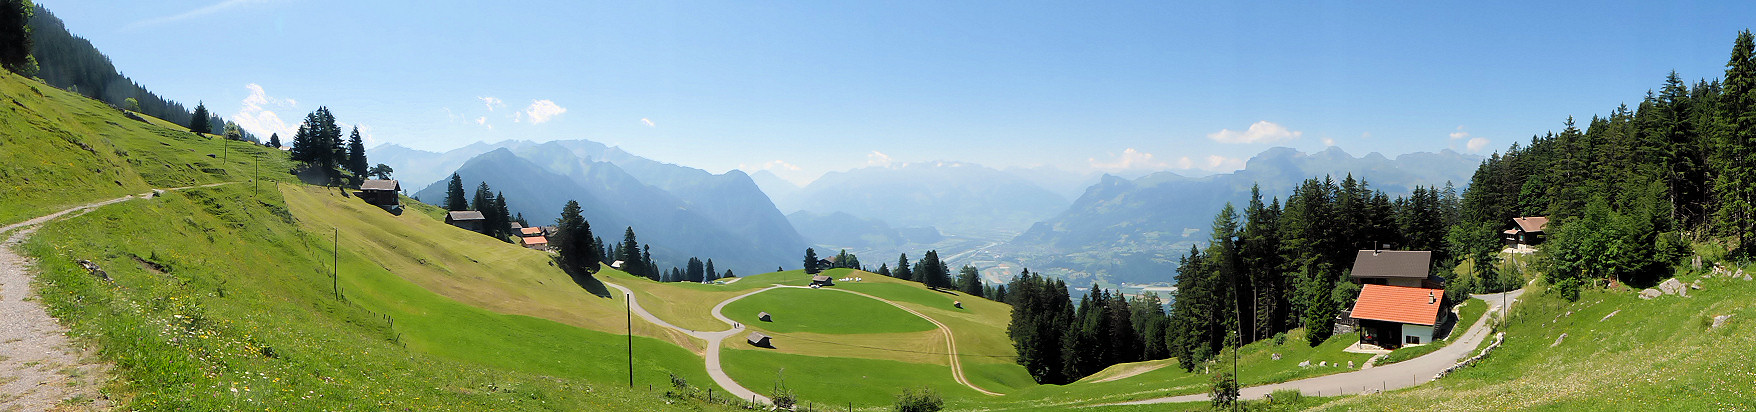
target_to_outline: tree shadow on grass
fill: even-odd
[[[602,298],[612,298],[613,296],[603,282],[595,277],[595,275],[584,270],[570,270],[559,264],[559,262],[551,262],[551,264],[561,267],[578,286],[595,296]]]

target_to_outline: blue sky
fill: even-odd
[[[1619,5],[1530,2],[1211,2],[814,2],[555,2],[192,0],[132,2],[38,0],[108,55],[123,72],[160,95],[193,105],[196,101],[262,135],[293,130],[305,113],[326,104],[342,122],[361,126],[373,145],[387,143],[440,151],[479,141],[591,138],[651,158],[714,171],[767,169],[801,183],[828,171],[895,162],[961,160],[997,167],[1050,165],[1075,172],[1169,170],[1195,174],[1229,171],[1268,146],[1288,146],[1312,152],[1333,144],[1357,155],[1442,150],[1487,153],[1558,127],[1568,115],[1585,119],[1639,99],[1673,69],[1689,80],[1721,77],[1736,32],[1750,27],[1756,7],[1748,2],[1629,2]]]

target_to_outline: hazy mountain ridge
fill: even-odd
[[[784,211],[804,210],[819,213],[844,212],[854,216],[878,219],[893,227],[930,226],[948,234],[983,236],[1008,236],[1028,228],[1032,223],[1053,215],[1067,205],[1066,198],[1009,173],[975,164],[959,162],[925,162],[863,168],[826,174],[794,194],[778,201]]]
[[[1240,208],[1247,203],[1251,185],[1260,184],[1265,201],[1287,195],[1303,179],[1331,175],[1338,181],[1350,174],[1393,196],[1407,194],[1415,186],[1443,186],[1450,180],[1461,191],[1482,158],[1450,151],[1405,154],[1391,159],[1375,152],[1357,158],[1336,147],[1309,154],[1278,146],[1249,159],[1245,169],[1233,173],[1191,178],[1166,171],[1131,180],[1107,174],[1059,215],[1038,223],[997,249],[1004,255],[1033,269],[1087,282],[1098,280],[1135,283],[1168,282],[1173,279],[1177,257],[1187,253],[1191,246],[1206,242],[1213,217],[1227,201]]]
[[[717,267],[751,274],[797,260],[792,257],[805,247],[804,241],[748,176],[739,171],[717,175],[700,170],[648,160],[595,142],[579,140],[550,142],[506,141],[493,144],[478,143],[443,154],[380,146],[393,159],[407,165],[446,165],[459,154],[490,147],[491,151],[470,158],[453,170],[464,178],[467,192],[485,179],[495,191],[504,191],[512,212],[521,213],[533,224],[552,223],[567,200],[578,200],[597,234],[608,241],[620,239],[622,228],[633,226],[642,243],[653,244],[655,259],[664,267],[681,266],[688,257],[713,258]],[[432,203],[444,197],[445,181],[452,171],[448,171],[415,194]],[[597,161],[599,157],[622,162]]]

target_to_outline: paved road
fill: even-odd
[[[100,207],[139,198],[149,198],[164,191],[216,186],[233,182],[226,182],[207,185],[162,189],[81,205],[0,228],[0,234],[12,232],[0,245],[0,315],[0,360],[0,410],[48,410],[62,406],[62,400],[80,397],[92,400],[90,407],[101,409],[109,407],[97,389],[105,378],[107,366],[97,362],[87,362],[85,350],[66,340],[67,330],[41,306],[30,286],[34,275],[27,270],[33,265],[29,259],[15,253],[12,248],[32,235],[41,225],[60,218],[80,215]]]
[[[1445,347],[1423,356],[1397,363],[1372,368],[1281,383],[1243,388],[1240,392],[1241,399],[1259,399],[1276,390],[1297,389],[1307,396],[1325,396],[1366,393],[1392,390],[1419,385],[1431,381],[1438,373],[1452,366],[1460,359],[1472,355],[1476,347],[1489,336],[1488,316],[1484,316],[1467,330],[1459,339]],[[1194,402],[1210,401],[1209,394],[1193,394],[1120,403],[1124,405]],[[1475,295],[1471,297],[1489,302],[1489,313],[1500,312],[1502,294],[1509,304],[1516,301],[1523,289],[1500,294]]]
[[[605,285],[622,291],[629,300],[632,311],[643,319],[656,325],[681,332],[687,335],[707,342],[705,353],[706,370],[715,383],[740,399],[749,399],[756,402],[771,403],[770,398],[761,395],[742,386],[725,374],[721,366],[720,351],[723,340],[745,330],[744,326],[727,318],[721,314],[721,309],[729,303],[748,296],[782,286],[775,286],[750,292],[724,301],[715,306],[712,312],[713,316],[727,324],[730,328],[720,331],[696,331],[676,326],[655,316],[641,306],[631,290],[623,286],[605,281]]]

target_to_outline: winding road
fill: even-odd
[[[721,331],[696,331],[680,327],[663,320],[652,314],[641,306],[630,288],[606,281],[605,285],[620,290],[629,301],[630,309],[642,319],[659,326],[670,329],[707,342],[704,354],[707,373],[714,382],[737,397],[763,403],[772,403],[770,398],[745,388],[723,372],[721,364],[721,345],[724,340],[738,334],[746,329],[743,325],[728,318],[722,312],[723,308],[733,302],[760,293],[779,288],[789,288],[810,289],[803,286],[776,285],[753,291],[721,301],[711,311],[712,316],[731,327]],[[948,356],[954,380],[981,393],[992,396],[1002,395],[976,386],[967,380],[963,373],[953,334],[949,327],[930,317],[892,301],[864,293],[836,288],[824,288],[831,290],[859,295],[886,303],[920,317],[934,324],[946,336],[948,347]]]
[[[1243,388],[1240,392],[1240,399],[1260,399],[1276,390],[1295,389],[1307,396],[1325,396],[1379,392],[1415,386],[1432,381],[1438,373],[1456,364],[1458,360],[1467,357],[1489,336],[1488,316],[1483,316],[1457,340],[1442,348],[1423,356],[1397,363],[1349,372],[1266,385]],[[1210,400],[1210,394],[1192,394],[1119,403],[1115,405],[1134,405],[1167,403],[1204,402]],[[1500,312],[1503,297],[1509,306],[1523,293],[1522,289],[1499,294],[1473,295],[1473,298],[1486,301],[1490,305],[1487,314]]]

